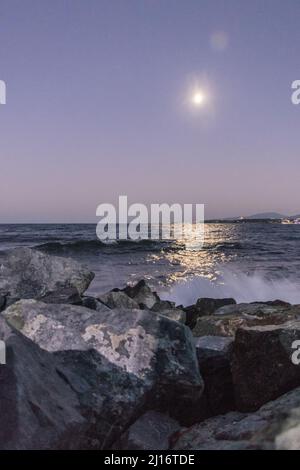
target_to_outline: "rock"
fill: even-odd
[[[251,413],[231,412],[227,414],[211,418],[188,429],[183,429],[173,437],[173,449],[179,450],[239,450],[243,449],[254,450],[298,450],[300,446],[299,425],[300,427],[300,387],[273,401],[268,403],[255,412]]]
[[[174,302],[166,301],[157,301],[150,310],[160,314],[161,314],[169,318],[179,322],[184,323],[186,322],[186,315],[183,309],[181,308],[175,307],[175,303]]]
[[[114,292],[116,291],[112,291],[105,294],[103,294],[97,297],[98,300],[111,309],[119,308],[132,309],[139,309],[139,304],[123,292],[122,291]]]
[[[80,296],[88,287],[94,276],[93,274],[78,263],[70,259],[51,256],[30,248],[25,247],[1,252],[0,255],[0,294],[8,296],[8,304],[21,298],[38,298],[45,297],[49,299],[57,295],[62,297],[64,289],[75,288]]]
[[[300,318],[300,307],[298,306],[287,307],[275,306],[271,306],[259,303],[255,304],[241,304],[224,306],[215,311],[213,315],[198,318],[195,328],[193,330],[193,335],[197,337],[200,336],[234,336],[238,328],[260,325],[274,325],[283,323],[289,320]]]
[[[181,428],[178,422],[166,415],[155,411],[149,411],[141,416],[127,431],[122,437],[118,450],[166,450],[170,448],[170,437]]]
[[[81,301],[82,306],[96,311],[107,312],[111,311],[110,310],[109,307],[108,307],[101,302],[95,298],[90,296],[83,296],[82,299],[82,303]]]
[[[122,291],[126,294],[133,299],[139,304],[140,308],[151,309],[157,301],[161,301],[156,293],[151,291],[150,287],[148,286],[144,280],[140,280],[136,285],[132,286],[128,286]]]
[[[277,299],[276,300],[263,302],[259,302],[264,304],[266,305],[275,306],[277,306],[288,307],[292,305],[288,302]],[[256,303],[258,302],[253,302]]]
[[[213,416],[227,412],[235,409],[235,404],[233,387],[231,369],[231,358],[232,354],[233,338],[218,337],[212,336],[203,336],[205,337],[195,338],[195,343],[200,371],[205,385],[204,394],[206,398],[208,416]]]
[[[67,287],[63,288],[58,288],[56,291],[52,292],[46,292],[48,293],[37,298],[45,303],[54,303],[58,304],[63,303],[76,305],[80,305],[82,304],[82,300],[76,287]]]
[[[159,300],[151,307],[151,311],[153,311],[157,313],[159,313],[162,311],[166,310],[171,310],[176,308],[176,306],[175,302],[168,301],[166,300]]]
[[[172,308],[174,309],[164,310],[158,313],[162,314],[161,315],[165,316],[170,319],[181,323],[185,324],[186,320],[186,315],[184,311],[180,309],[176,308]]]
[[[2,295],[4,296],[0,295],[0,312],[5,308],[6,304],[6,296]]]
[[[4,319],[0,317],[0,339],[6,342],[6,365],[0,365],[0,412],[1,416],[0,437],[0,450],[6,450],[21,449],[25,450],[32,449],[77,449],[90,447],[88,436],[88,423],[85,417],[81,414],[79,401],[75,393],[62,377],[63,369],[59,363],[53,355],[41,349],[31,341],[13,330],[6,324]]]
[[[295,340],[300,340],[300,320],[296,321],[295,320],[279,325],[257,326],[250,328],[242,328],[237,331],[233,349],[232,368],[232,372],[237,408],[243,411],[255,410],[265,403],[276,398],[294,388],[300,385],[300,366],[292,363],[292,356],[295,351],[292,346]]]
[[[194,329],[198,317],[205,316],[209,315],[213,313],[219,308],[227,305],[236,304],[236,301],[232,298],[217,299],[209,298],[199,298],[195,304],[184,308],[187,316],[187,325]]]
[[[112,428],[110,435],[112,439],[135,418],[148,409],[155,409],[169,414],[182,422],[193,422],[197,417],[197,407],[203,391],[203,382],[200,375],[192,336],[188,328],[161,315],[142,310],[115,309],[108,312],[98,312],[78,306],[46,304],[33,300],[23,300],[14,304],[3,312],[8,322],[44,349],[61,357],[63,364],[75,373],[80,373],[81,380],[88,385],[80,386],[80,390],[86,388],[82,394],[81,401],[96,402],[97,416],[102,414],[102,421],[97,417],[97,426],[103,439],[107,437],[108,427]],[[108,424],[105,428],[103,421]],[[113,429],[116,422],[117,429]],[[76,390],[76,385],[71,386]]]
[[[229,436],[220,435],[224,429],[236,429],[237,426],[242,420],[247,418],[247,415],[236,412],[231,412],[227,414],[208,419],[187,429],[184,429],[173,436],[173,450],[230,450],[245,449],[249,448],[249,442],[250,434],[248,431],[245,439],[244,440],[242,434],[239,439],[228,439]]]

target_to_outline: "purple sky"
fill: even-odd
[[[0,106],[0,157],[1,161],[0,222],[78,222],[95,221],[96,206],[103,202],[115,203],[119,194],[127,194],[130,202],[156,202],[205,203],[207,218],[232,216],[272,210],[289,213],[300,212],[299,191],[300,158],[299,149],[300,106],[291,105],[291,82],[300,78],[300,2],[295,0],[126,0],[0,0],[0,78],[7,83],[7,104]],[[210,89],[210,106],[198,112],[189,108],[184,101],[191,91],[191,84],[197,79]],[[220,51],[212,47],[211,36],[219,31],[228,38],[227,47]]]

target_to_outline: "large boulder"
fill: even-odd
[[[187,325],[191,328],[194,328],[199,317],[213,314],[216,310],[224,306],[236,304],[236,301],[232,298],[222,298],[218,299],[208,298],[199,298],[196,303],[196,304],[185,307]]]
[[[231,362],[233,342],[233,338],[210,336],[195,338],[196,351],[198,359],[200,371],[204,381],[205,386],[204,393],[206,400],[207,416],[213,416],[227,412],[235,409],[235,404],[233,387],[231,369]]]
[[[117,309],[106,312],[100,312],[78,306],[46,304],[33,300],[23,300],[14,304],[3,312],[8,322],[44,349],[59,355],[64,365],[74,372],[80,373],[81,380],[87,383],[86,391],[82,392],[82,401],[96,400],[96,408],[100,407],[98,414],[102,413],[105,421],[114,429],[115,422],[119,432],[136,416],[149,409],[163,410],[183,422],[191,422],[197,418],[196,410],[203,391],[203,383],[199,370],[193,339],[189,330],[186,326],[162,316],[146,310],[135,310]],[[98,419],[98,424],[107,436],[107,431]],[[117,434],[112,430],[111,435]]]
[[[263,404],[274,399],[292,389],[300,385],[300,366],[293,362],[293,354],[296,352],[294,348],[294,341],[300,341],[300,320],[278,325],[258,326],[250,328],[242,328],[237,331],[233,350],[232,371],[236,402],[238,409],[247,411],[257,409]]]
[[[0,317],[0,339],[6,343],[6,364],[0,366],[0,413],[1,417],[0,434],[0,450],[23,449],[65,449],[90,448],[92,444],[88,437],[88,422],[81,412],[78,397],[63,377],[64,369],[55,356],[43,350],[29,339],[25,337],[8,326],[4,319]]]
[[[62,297],[65,303],[67,296],[71,294],[73,304],[74,295],[81,295],[88,287],[94,276],[92,273],[75,261],[65,258],[50,256],[39,251],[25,247],[0,252],[0,295],[5,296],[8,304],[20,299],[34,298],[45,299],[46,301],[58,302],[58,298]]]
[[[285,307],[281,306],[274,306],[258,303],[252,304],[241,304],[224,306],[215,311],[213,315],[198,318],[196,325],[193,330],[193,335],[197,337],[200,336],[234,336],[238,328],[265,325],[277,325],[295,319],[300,318],[300,306]]]
[[[300,387],[277,399],[266,404],[257,411],[252,413],[231,412],[227,414],[208,419],[187,429],[183,429],[174,436],[173,443],[173,449],[180,450],[296,450],[300,450]]]

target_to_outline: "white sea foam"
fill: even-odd
[[[239,303],[243,302],[266,301],[279,299],[295,304],[300,304],[300,288],[299,284],[288,279],[283,279],[269,280],[265,278],[260,274],[256,273],[249,275],[239,272],[223,269],[216,282],[204,277],[195,277],[191,280],[180,282],[174,285],[168,292],[164,292],[161,297],[172,300],[178,304],[182,304],[186,306],[194,303],[198,298],[202,297],[219,298],[232,297]]]

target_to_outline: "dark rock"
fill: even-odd
[[[149,411],[139,418],[127,431],[122,437],[120,444],[118,447],[119,450],[166,450],[170,448],[170,437],[181,428],[178,422],[166,415],[155,411]]]
[[[98,312],[78,306],[46,304],[32,300],[23,300],[6,309],[3,313],[11,325],[18,329],[45,350],[59,354],[64,364],[75,373],[79,374],[84,385],[80,385],[79,390],[86,389],[82,394],[82,401],[95,402],[99,432],[103,439],[107,437],[107,428],[103,424],[103,420],[112,427],[110,435],[112,439],[135,418],[148,409],[155,409],[166,412],[182,422],[195,422],[197,415],[196,411],[203,391],[203,383],[199,370],[193,339],[188,328],[163,316],[148,311],[123,309],[106,312]],[[117,429],[113,429],[116,422]],[[72,388],[77,388],[73,383]],[[101,421],[99,415],[103,416]]]
[[[12,250],[4,251],[0,253],[0,295],[7,295],[8,304],[21,298],[39,298],[49,296],[49,298],[56,295],[61,296],[64,289],[75,288],[80,296],[88,287],[94,276],[93,274],[78,263],[70,259],[46,255],[36,250],[28,248],[17,248]]]
[[[150,310],[165,316],[171,319],[185,324],[186,320],[186,315],[183,309],[176,307],[174,302],[164,301],[157,301]]]
[[[161,301],[158,301],[152,306],[151,311],[153,311],[157,313],[159,313],[165,310],[170,310],[176,308],[175,306],[175,302],[168,301],[164,300],[159,300]]]
[[[156,293],[151,291],[150,287],[149,287],[143,279],[133,286],[128,286],[122,291],[126,294],[131,298],[135,300],[139,305],[145,309],[151,309],[157,301],[161,301]]]
[[[254,304],[244,304],[230,305],[219,308],[213,315],[198,318],[196,325],[193,331],[193,336],[234,336],[237,329],[243,327],[278,324],[280,324],[290,320],[296,319],[300,317],[300,306],[295,306],[289,307],[271,306],[259,303]]]
[[[61,289],[59,287],[56,291],[52,292],[48,292],[40,297],[38,297],[38,300],[40,300],[45,303],[55,303],[59,304],[61,303],[65,304],[80,305],[82,304],[82,300],[76,287],[66,287]]]
[[[261,303],[267,305],[273,306],[277,306],[288,307],[292,305],[288,302],[277,299],[272,301],[260,302]],[[258,302],[254,302],[252,303],[256,303]]]
[[[0,312],[5,308],[6,304],[6,296],[4,295],[0,295]]]
[[[108,312],[110,309],[105,305],[101,302],[95,298],[90,296],[83,296],[82,299],[82,306],[88,308],[92,310],[104,312]]]
[[[235,404],[233,387],[231,369],[231,359],[233,342],[233,338],[229,338],[212,336],[195,338],[195,345],[199,364],[200,372],[203,378],[205,386],[204,393],[206,399],[208,416],[214,416],[218,414],[222,414],[235,409]]]
[[[227,414],[211,418],[188,429],[183,429],[174,436],[173,444],[173,448],[177,450],[246,450],[298,450],[300,447],[300,387],[273,401],[267,403],[257,411],[252,413],[231,412]]]
[[[75,393],[61,376],[63,369],[54,356],[47,352],[42,350],[31,341],[13,330],[6,324],[4,319],[0,317],[0,339],[6,342],[6,365],[0,365],[0,413],[1,417],[0,436],[0,450],[25,449],[64,449],[89,448],[90,444],[87,437],[88,431],[88,424],[86,418],[81,414],[79,401]]]
[[[105,294],[103,294],[97,297],[97,299],[111,309],[121,308],[132,309],[139,309],[139,304],[123,292],[122,291],[116,292],[117,291],[112,291]]]
[[[236,334],[233,351],[232,366],[232,372],[237,408],[243,411],[256,410],[263,404],[278,397],[290,390],[300,385],[300,366],[292,363],[292,356],[295,351],[292,346],[294,341],[300,340],[300,320],[278,325],[260,326],[239,329]]]
[[[209,298],[201,298],[197,300],[196,304],[189,306],[184,308],[187,316],[187,324],[190,328],[194,328],[196,324],[198,317],[210,315],[214,313],[217,309],[223,306],[234,304],[237,302],[232,298],[217,299]]]
[[[186,320],[186,314],[184,311],[177,308],[172,308],[174,309],[164,310],[160,313],[160,314],[172,320],[185,324]]]

